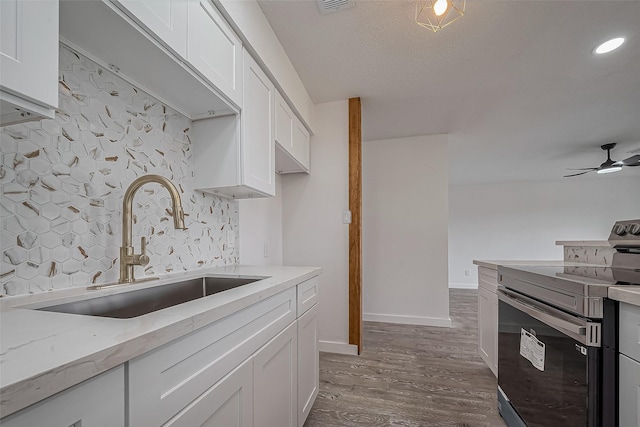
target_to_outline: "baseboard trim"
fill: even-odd
[[[363,313],[363,321],[383,322],[388,323],[405,324],[425,326],[447,327],[451,327],[451,319],[447,318],[439,318],[415,316],[393,315],[383,314]]]
[[[449,288],[452,289],[478,289],[478,284],[460,283],[449,283]]]
[[[320,340],[318,343],[318,348],[320,352],[334,353],[352,355],[358,355],[358,350],[356,345],[338,342],[328,341],[324,341]]]

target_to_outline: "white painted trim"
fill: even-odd
[[[328,341],[324,341],[320,340],[318,344],[319,351],[322,352],[334,353],[352,355],[357,355],[358,353],[356,345],[345,343]]]
[[[363,313],[363,321],[385,322],[388,323],[405,324],[426,326],[447,327],[451,327],[451,318],[441,318],[429,317],[415,316],[395,315],[383,314]]]
[[[475,284],[469,283],[449,283],[449,289],[478,289],[478,285],[476,282]]]

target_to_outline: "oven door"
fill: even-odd
[[[499,304],[498,367],[498,384],[508,401],[507,408],[500,408],[505,420],[518,419],[511,425],[525,425],[531,427],[565,426],[580,427],[599,427],[601,423],[600,409],[601,367],[600,329],[598,324],[576,317],[517,293],[501,287],[498,291]],[[503,410],[511,411],[510,416],[505,416]]]

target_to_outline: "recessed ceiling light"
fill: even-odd
[[[607,41],[603,43],[596,47],[593,51],[594,54],[604,54],[612,51],[618,48],[624,43],[625,39],[621,37],[619,37]]]

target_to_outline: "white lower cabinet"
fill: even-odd
[[[233,427],[295,427],[302,425],[314,402],[318,387],[317,304],[312,306],[303,303],[316,300],[319,278],[315,277],[225,317],[213,323],[128,361],[128,427],[168,426],[177,427],[210,426]],[[303,305],[298,303],[302,296]]]
[[[640,362],[621,354],[619,358],[619,426],[640,426]]]
[[[162,427],[253,427],[253,359],[249,359],[243,363],[212,387],[204,393]]]
[[[298,427],[303,425],[310,412],[319,390],[319,363],[318,340],[318,304],[314,304],[308,311],[298,318],[297,324],[298,346]]]
[[[83,382],[1,420],[2,427],[113,427],[125,427],[125,383],[124,366],[122,365],[93,378]]]
[[[479,278],[478,295],[478,349],[480,355],[497,377],[498,374],[498,317],[497,278],[497,271],[484,267],[479,267],[478,274]]]
[[[173,427],[302,427],[318,393],[318,303],[310,304],[317,300],[318,278],[314,277],[280,292],[133,359],[124,364],[0,420],[2,427]]]
[[[129,362],[129,417],[130,427],[160,426],[190,405],[243,361],[248,359],[274,336],[296,320],[296,288],[290,288],[224,318],[134,359]]]
[[[297,407],[298,367],[297,326],[295,321],[274,338],[255,354],[253,359],[254,379],[254,427],[297,427]]]
[[[640,426],[640,307],[633,305],[620,302],[619,327],[619,422],[619,427],[634,426]]]

